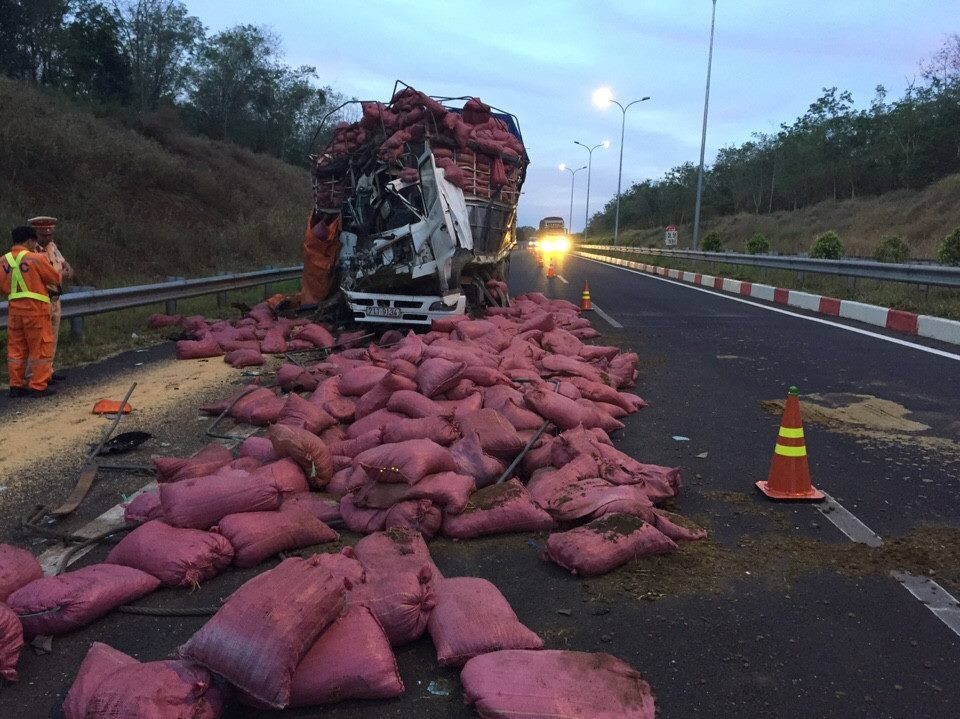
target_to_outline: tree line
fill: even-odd
[[[173,110],[188,130],[219,140],[229,141],[300,164],[306,164],[311,141],[321,118],[344,100],[334,89],[319,84],[316,68],[309,66],[292,67],[285,64],[279,38],[268,28],[244,24],[213,34],[177,0],[0,0],[0,72],[30,84],[56,88],[107,113],[134,123],[148,116],[163,117]]]
[[[921,188],[945,176],[960,172],[960,34],[949,35],[942,48],[920,64],[920,76],[908,86],[902,97],[889,102],[885,88],[878,86],[869,108],[856,110],[851,93],[828,87],[793,124],[782,124],[777,133],[753,133],[751,141],[721,149],[711,167],[705,169],[702,217],[748,212],[757,214],[796,209],[830,199],[838,200],[908,188]],[[662,178],[637,182],[621,195],[621,226],[647,228],[692,222],[696,195],[697,165],[689,161],[666,172]],[[616,196],[590,219],[590,232],[613,230]]]

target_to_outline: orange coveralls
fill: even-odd
[[[11,297],[8,304],[7,346],[9,383],[11,387],[23,387],[26,367],[31,366],[30,389],[41,390],[46,388],[52,374],[53,344],[49,298],[47,286],[59,284],[62,278],[44,254],[28,251],[24,246],[16,245],[0,258],[0,292]],[[23,282],[13,282],[21,277]]]

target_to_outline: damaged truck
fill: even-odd
[[[412,324],[428,324],[435,318],[465,313],[481,306],[508,303],[506,283],[511,249],[516,245],[516,209],[529,161],[516,117],[470,97],[430,97],[398,81],[390,103],[358,101],[363,116],[355,123],[338,123],[326,148],[311,156],[314,202],[305,233],[305,272],[301,302],[317,304],[321,313],[338,313],[347,321]]]

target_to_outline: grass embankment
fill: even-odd
[[[45,214],[59,217],[58,242],[77,273],[75,284],[102,288],[161,281],[170,276],[198,277],[225,271],[241,271],[298,262],[301,256],[303,226],[311,204],[310,179],[307,170],[231,145],[188,135],[171,116],[157,115],[142,118],[134,130],[98,116],[54,92],[37,90],[0,77],[0,228],[4,233],[30,216]]]
[[[841,201],[826,201],[797,211],[755,215],[747,213],[705,219],[702,225],[702,236],[711,231],[718,231],[726,250],[744,253],[747,240],[758,231],[768,239],[772,252],[787,254],[808,252],[818,234],[831,230],[839,234],[849,256],[871,257],[882,236],[898,235],[909,245],[912,259],[935,259],[939,242],[960,225],[960,175],[952,175],[921,190],[902,190],[881,195]],[[663,247],[663,227],[649,229],[624,228],[620,235],[620,245]],[[692,225],[679,225],[679,249],[689,249],[692,235]],[[587,240],[591,244],[611,244],[612,233],[591,233]]]
[[[741,266],[719,262],[686,261],[676,258],[610,250],[587,250],[592,252],[668,268],[754,282],[866,303],[929,315],[960,320],[960,290],[950,288],[930,287],[875,280],[858,279],[854,282],[846,278],[783,270]]]

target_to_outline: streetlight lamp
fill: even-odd
[[[587,169],[587,165],[576,169],[569,167],[562,163],[559,166],[560,172],[567,171],[571,172],[571,184],[570,205],[568,229],[568,234],[572,234],[573,230],[572,217],[573,209],[574,191],[575,177],[576,173],[584,169]]]
[[[617,201],[616,207],[614,236],[613,245],[618,244],[619,219],[620,207],[622,173],[623,151],[626,112],[633,105],[650,99],[649,95],[631,102],[624,106],[614,98],[612,90],[608,87],[600,87],[593,94],[593,101],[596,106],[602,109],[606,109],[611,104],[615,104],[622,110],[622,118],[620,152],[618,178]]]
[[[600,147],[608,149],[610,145],[610,140],[604,140],[603,142],[591,147],[579,141],[574,141],[574,143],[587,149],[589,158],[588,163],[588,172],[586,197],[585,218],[585,222],[583,234],[583,240],[586,241],[587,235],[587,227],[589,219],[589,203],[592,168],[592,151]]]
[[[703,119],[700,158],[697,187],[692,245],[692,249],[696,251],[699,247],[700,218],[704,167],[705,145],[706,137],[712,61],[716,6],[716,0],[712,0],[713,5],[712,14],[707,74]]]

